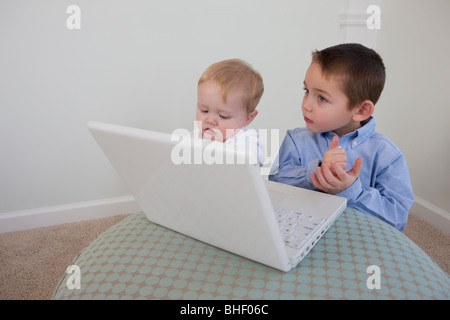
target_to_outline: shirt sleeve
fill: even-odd
[[[295,143],[289,131],[288,131],[284,139],[279,151],[278,157],[273,166],[268,178],[269,180],[303,188],[311,189],[315,189],[315,187],[312,183],[311,179],[311,175],[316,169],[319,163],[320,159],[311,160],[306,163],[302,160],[296,144]]]
[[[391,162],[382,170],[377,175],[374,180],[375,182],[373,186],[364,186],[359,178],[348,188],[335,195],[347,198],[349,206],[372,215],[388,223],[401,231],[405,228],[407,221],[409,211],[414,201],[414,196],[412,188],[408,169],[405,158],[401,152],[398,152]]]

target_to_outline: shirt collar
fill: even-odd
[[[374,118],[372,116],[360,124],[363,126],[358,129],[343,136],[339,139],[348,139],[351,143],[352,148],[356,147],[373,135],[376,131],[375,130],[376,126]],[[330,145],[332,138],[336,135],[334,132],[329,131],[320,134],[325,137]]]

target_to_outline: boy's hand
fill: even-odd
[[[362,158],[358,158],[355,162],[354,166],[351,170],[347,172],[333,160],[331,162],[331,167],[332,168],[324,167],[326,168],[318,167],[317,169],[317,173],[313,172],[311,176],[312,182],[316,188],[330,194],[335,194],[340,192],[344,190],[353,184],[356,180],[360,172],[362,165]],[[331,168],[333,169],[334,173],[332,172]]]
[[[324,157],[323,156],[321,167],[324,169],[329,169],[336,177],[336,173],[331,163],[333,161],[344,170],[348,169],[347,168],[347,161],[346,154],[345,150],[339,147],[339,138],[336,136],[334,136],[330,145],[330,146],[329,150],[325,152]]]

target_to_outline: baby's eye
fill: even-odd
[[[309,90],[308,89],[304,87],[303,89],[305,92],[305,94],[309,94]]]
[[[219,114],[220,118],[224,119],[228,119],[229,117],[224,115],[220,115]]]
[[[204,109],[200,109],[201,112],[204,113],[208,113],[208,110]]]
[[[322,102],[326,102],[327,100],[322,96],[318,96],[318,99]]]

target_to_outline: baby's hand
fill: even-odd
[[[329,150],[325,152],[322,162],[321,167],[325,169],[330,170],[336,177],[336,173],[331,163],[333,160],[336,165],[340,167],[346,171],[347,167],[347,161],[346,154],[345,150],[339,147],[339,138],[336,136],[334,136],[330,145]]]

